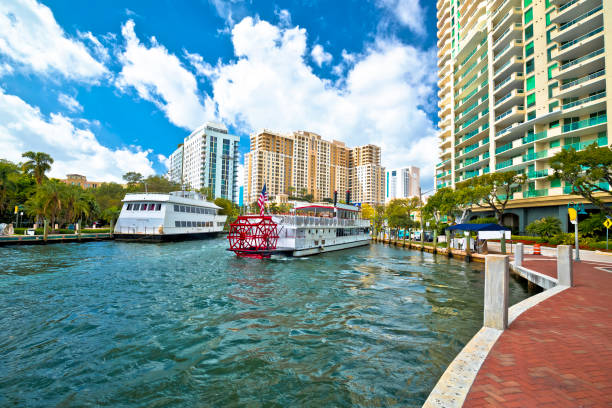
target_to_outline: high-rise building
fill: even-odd
[[[420,168],[413,166],[409,166],[395,169],[386,170],[385,179],[385,202],[388,202],[394,199],[419,196],[420,180]]]
[[[549,181],[551,156],[564,149],[574,148],[580,150],[591,144],[607,147],[611,142],[607,134],[607,112],[612,106],[611,98],[606,94],[607,85],[612,85],[612,47],[612,0],[437,0],[439,89],[439,142],[441,162],[436,165],[435,185],[439,189],[487,173],[514,170],[526,175],[529,183],[513,192],[504,222],[523,231],[527,223],[543,216],[558,215],[567,229],[564,207],[570,199],[571,187],[558,180]]]
[[[380,204],[384,203],[384,179],[385,169],[381,165],[381,151],[380,147],[369,144],[368,145],[351,148],[349,158],[349,185],[352,195],[352,200],[357,203]]]
[[[221,197],[236,202],[238,201],[237,179],[238,165],[238,152],[239,136],[229,135],[226,127],[220,124],[207,122],[184,139],[184,143],[175,150],[170,157],[168,178],[189,188],[197,190],[204,188],[210,188],[214,197]]]
[[[169,180],[182,185],[183,183],[183,144],[181,143],[173,153],[169,157],[169,163],[167,176],[168,180]]]
[[[262,130],[251,135],[251,151],[245,155],[245,164],[244,199],[246,204],[256,201],[264,184],[270,197],[287,196],[303,196],[310,195],[317,201],[333,198],[333,191],[338,191],[342,199],[345,190],[352,189],[352,185],[359,186],[359,191],[364,191],[360,197],[380,197],[378,202],[382,202],[382,193],[368,192],[368,188],[376,190],[374,181],[364,182],[361,186],[361,180],[368,181],[375,178],[369,176],[373,169],[380,168],[380,148],[371,145],[352,149],[338,141],[326,141],[313,132],[299,131],[288,134],[282,134],[266,130]],[[370,152],[368,158],[371,162],[366,162],[366,154],[363,155],[362,177],[355,177],[355,183],[351,184],[350,158],[354,149],[364,149]],[[353,195],[352,202],[362,202]],[[384,188],[381,181],[380,188]]]

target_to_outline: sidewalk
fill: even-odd
[[[581,260],[599,262],[607,262],[612,263],[612,252],[596,251],[582,249],[579,251]],[[550,257],[557,257],[557,252],[556,247],[541,246],[541,252],[543,256]],[[501,247],[499,242],[488,242],[488,247],[491,252],[500,252]],[[524,245],[524,251],[526,255],[533,254],[533,245]],[[516,244],[512,243],[512,246],[508,241],[507,246],[507,252],[514,251],[514,249]]]
[[[542,302],[521,314],[499,338],[486,358],[477,375],[464,403],[465,407],[594,407],[612,406],[612,256],[601,254],[607,262],[582,261],[574,264],[574,286]],[[556,278],[556,258],[530,255],[527,249],[522,266]]]

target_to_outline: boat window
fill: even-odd
[[[175,227],[180,227],[181,225],[180,226],[180,221],[175,221]]]
[[[197,212],[195,211],[195,207],[190,207],[190,211],[188,212],[193,213]]]
[[[129,202],[126,206],[126,210],[130,211],[131,209],[132,211],[132,204],[130,203]]]
[[[161,204],[157,203],[159,204],[155,204],[155,211],[160,211],[161,209]]]
[[[149,205],[148,203],[148,211],[154,211],[155,209],[155,205],[154,203],[150,203]]]
[[[186,211],[185,206],[180,206],[180,212],[185,212]]]
[[[181,221],[181,227],[186,227],[187,225],[186,221]]]
[[[146,211],[147,209],[147,204],[145,203],[141,203],[140,207],[140,211]]]
[[[187,227],[192,227],[192,222],[191,221],[187,221]]]
[[[174,205],[174,210],[175,212],[179,212],[180,210],[179,205]]]
[[[198,208],[198,212],[199,214],[203,214],[204,210],[203,212],[203,208]]]

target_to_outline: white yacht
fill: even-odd
[[[178,191],[167,194],[163,193],[134,193],[126,194],[121,212],[114,230],[115,239],[119,240],[140,241],[170,241],[196,239],[215,236],[222,232],[226,221],[227,216],[218,214],[220,207],[204,199],[202,195],[196,192],[188,191]]]
[[[234,251],[239,257],[267,258],[274,254],[284,254],[298,257],[345,249],[370,244],[370,220],[360,218],[360,209],[352,205],[340,204],[333,205],[325,204],[311,204],[297,207],[289,215],[270,215],[262,216],[254,215],[240,216],[236,222],[232,223],[228,237],[230,245],[229,250]]]

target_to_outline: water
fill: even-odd
[[[111,242],[0,248],[0,333],[0,405],[52,406],[420,406],[448,364],[482,325],[483,267],[418,252],[376,245],[302,259],[290,258],[266,261],[239,259],[225,250],[225,239],[181,243],[145,244]],[[511,305],[527,297],[526,288],[511,279]]]

